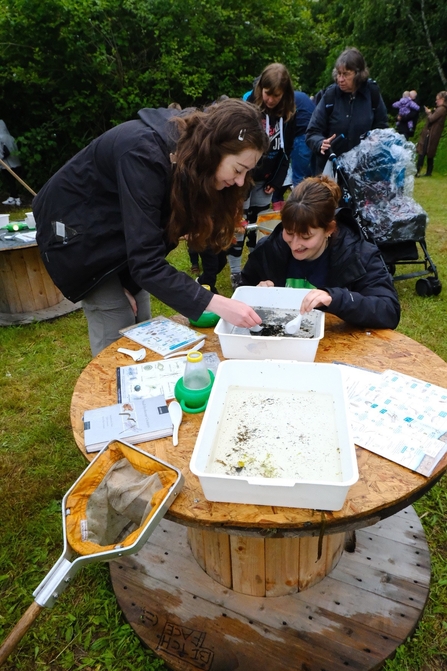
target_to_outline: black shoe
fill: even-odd
[[[238,273],[234,273],[230,274],[230,279],[232,287],[233,291],[234,290],[240,286],[242,281],[241,274],[239,271]]]
[[[430,177],[433,175],[430,173],[426,173],[422,176],[425,177]]]

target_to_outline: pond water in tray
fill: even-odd
[[[231,331],[232,334],[239,335],[264,336],[270,336],[294,338],[313,338],[319,333],[322,314],[320,310],[312,310],[308,313],[302,315],[302,319],[300,329],[292,335],[285,332],[285,325],[289,322],[297,317],[300,313],[298,309],[295,310],[286,308],[269,308],[253,306],[253,310],[262,318],[262,328],[259,332],[251,331],[247,328],[238,327],[234,326]]]
[[[246,387],[229,385],[213,446],[206,469],[208,473],[268,478],[282,478],[312,481],[340,482],[342,478],[342,469],[333,395],[329,393]]]

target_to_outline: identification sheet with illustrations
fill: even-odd
[[[138,343],[154,351],[162,356],[169,354],[188,346],[205,338],[205,335],[163,316],[159,316],[154,318],[119,331],[121,334]]]
[[[447,389],[423,381],[388,369],[381,374],[347,365],[343,365],[343,371],[349,402],[349,415],[356,444],[404,466],[428,477],[447,451]]]
[[[117,386],[118,402],[130,402],[137,399],[150,397],[162,394],[168,400],[173,399],[175,384],[183,375],[186,362],[186,356],[179,356],[171,359],[164,359],[121,367],[117,367]],[[205,364],[215,375],[220,361],[216,353],[203,353]]]

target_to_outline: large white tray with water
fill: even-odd
[[[340,367],[333,364],[271,361],[225,361],[219,365],[215,381],[190,462],[190,470],[198,476],[206,498],[212,501],[331,510],[338,510],[342,508],[350,486],[359,479],[355,449],[347,414],[348,406]]]

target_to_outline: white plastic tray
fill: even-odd
[[[307,363],[284,361],[225,361],[219,365],[215,381],[190,462],[190,470],[198,476],[206,498],[211,501],[330,510],[338,510],[342,508],[349,489],[358,479],[358,470],[355,449],[347,414],[347,400],[340,369],[336,364]],[[219,474],[207,472],[207,465],[212,461],[219,425],[222,419],[227,390],[231,385],[269,390],[312,391],[333,395],[338,443],[342,469],[341,479],[323,481],[310,481],[282,478],[244,477],[242,473],[238,475]]]
[[[317,332],[313,338],[266,336],[233,333],[234,327],[223,319],[218,322],[214,332],[218,335],[223,356],[227,358],[250,359],[283,359],[307,362],[314,362],[319,343],[324,335],[324,313],[320,313],[319,319],[317,323]],[[231,298],[244,302],[250,306],[298,310],[304,297],[308,293],[309,289],[301,289],[278,287],[238,287]]]

